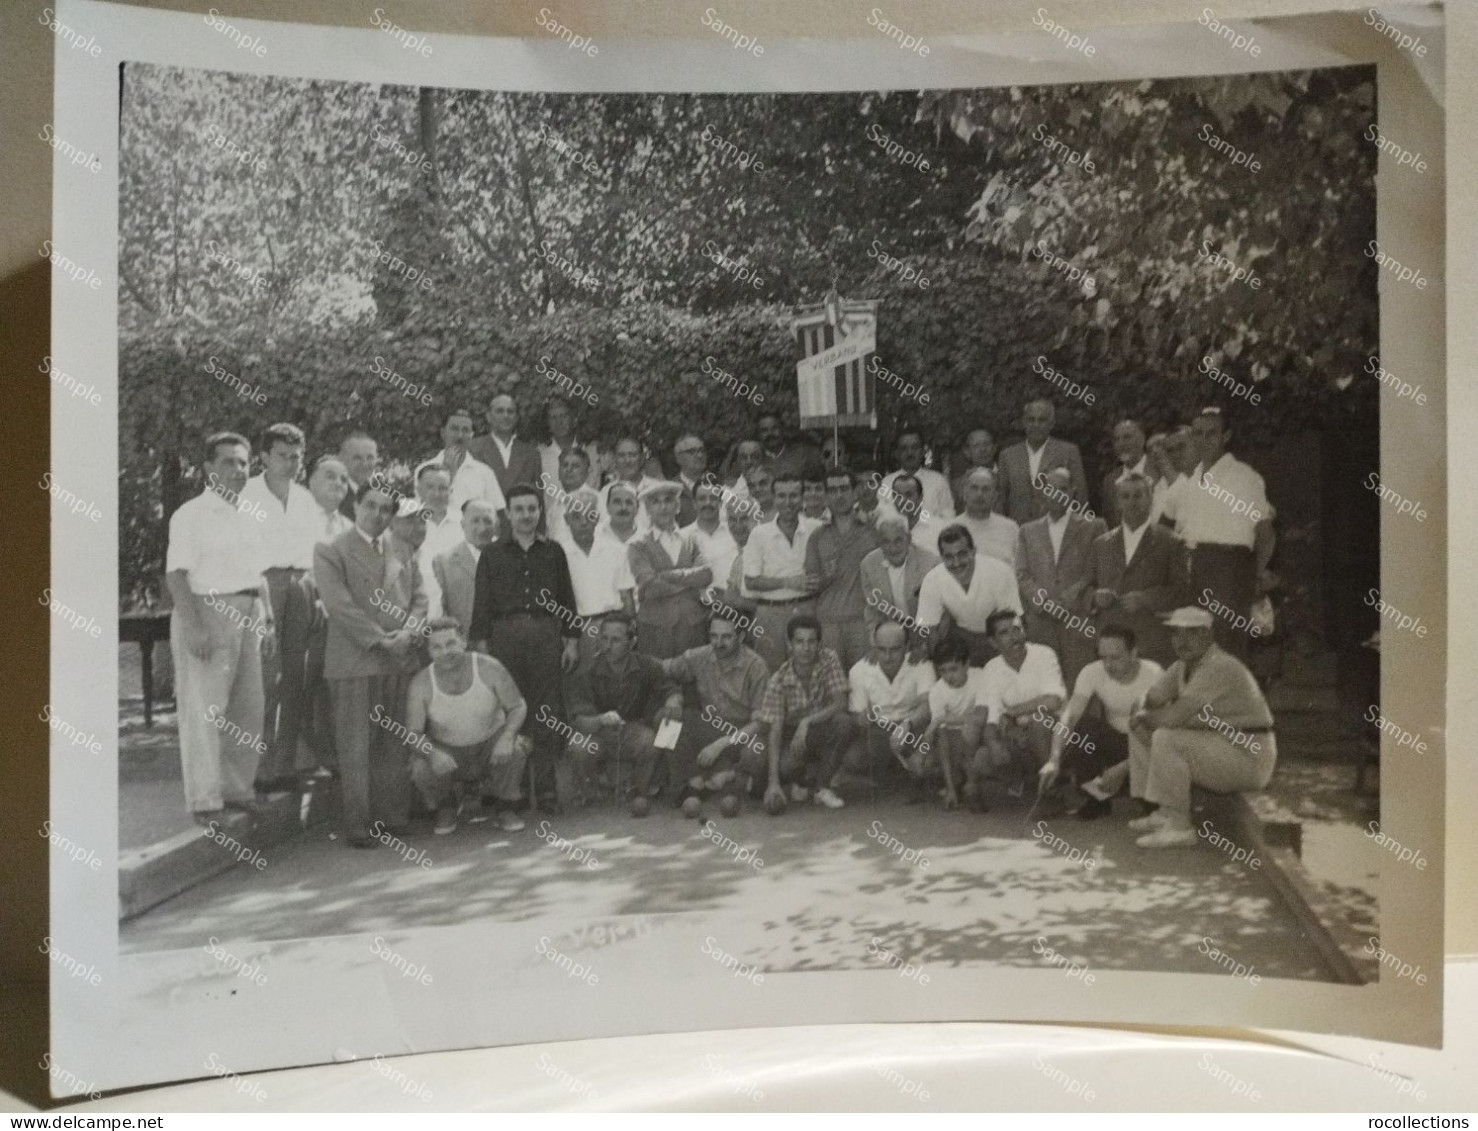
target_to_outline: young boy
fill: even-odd
[[[946,809],[958,808],[959,798],[956,782],[965,780],[981,740],[982,729],[978,699],[981,670],[968,667],[969,651],[965,642],[957,637],[946,637],[938,642],[933,651],[932,658],[937,678],[929,693],[930,720],[917,753],[912,757],[919,762],[919,769],[910,771],[921,775],[928,752],[933,752],[943,773],[945,784],[943,797]]]

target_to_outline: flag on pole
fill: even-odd
[[[844,300],[833,289],[820,306],[803,310],[794,320],[793,328],[800,354],[797,369],[800,426],[804,428],[876,426],[875,374],[868,372],[867,361],[876,352],[876,320],[877,300]]]

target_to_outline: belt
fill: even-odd
[[[308,572],[305,568],[297,567],[285,567],[275,566],[273,567],[268,567],[264,572],[268,574],[280,573],[284,573],[301,575]]]
[[[1252,555],[1255,549],[1239,545],[1209,542],[1199,542],[1189,547],[1193,553],[1197,552],[1212,551],[1227,553],[1236,553],[1240,555]]]
[[[257,588],[248,588],[217,595],[227,597],[256,597],[260,595],[260,590]]]
[[[816,599],[812,596],[789,599],[775,599],[750,596],[749,599],[760,605],[779,606],[788,606],[810,602]]]

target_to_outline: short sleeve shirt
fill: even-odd
[[[966,722],[970,712],[982,702],[984,672],[981,668],[967,668],[966,680],[959,688],[953,687],[939,678],[929,690],[929,700],[931,721],[943,726],[961,726]]]
[[[1020,669],[1013,669],[1002,656],[995,656],[984,666],[982,679],[983,703],[988,709],[988,722],[994,724],[998,722],[1007,704],[1019,703],[1042,695],[1055,695],[1066,700],[1066,692],[1057,656],[1049,646],[1027,642],[1026,654]]]
[[[744,572],[749,577],[763,576],[774,578],[805,573],[807,544],[815,525],[802,519],[798,524],[793,541],[780,530],[777,519],[760,524],[753,529],[743,552]],[[793,600],[805,598],[809,595],[801,589],[775,588],[756,595],[768,600]]]
[[[921,625],[935,625],[941,621],[944,612],[948,610],[958,627],[973,633],[985,633],[988,616],[997,611],[1010,610],[1020,614],[1022,609],[1014,570],[995,558],[977,553],[972,577],[968,591],[964,590],[943,563],[934,566],[924,578],[919,595],[917,619]]]
[[[931,663],[905,661],[891,681],[877,662],[870,658],[865,658],[853,665],[848,677],[849,689],[849,712],[868,716],[876,708],[876,715],[891,721],[903,719],[914,712],[935,684],[935,673]]]
[[[1135,679],[1128,683],[1120,683],[1110,676],[1101,660],[1093,662],[1084,667],[1077,677],[1073,693],[1073,701],[1083,705],[1096,696],[1103,706],[1106,720],[1113,729],[1122,734],[1128,734],[1129,721],[1134,705],[1156,682],[1163,674],[1162,666],[1151,660],[1141,658],[1139,671]]]
[[[1263,478],[1247,464],[1234,458],[1230,453],[1224,453],[1210,468],[1202,468],[1186,482],[1176,500],[1176,514],[1179,533],[1188,545],[1209,544],[1231,545],[1251,549],[1255,541],[1255,527],[1258,522],[1272,517],[1272,508],[1266,497]]]
[[[209,489],[180,506],[170,518],[165,572],[185,571],[192,592],[199,594],[228,594],[259,587],[266,564],[266,545],[264,523],[253,517],[254,509],[245,509],[226,500],[215,490]]]
[[[801,716],[822,710],[834,695],[848,693],[848,684],[836,652],[829,648],[822,647],[808,683],[802,681],[796,673],[792,661],[788,660],[770,677],[756,720],[767,724],[795,722]]]

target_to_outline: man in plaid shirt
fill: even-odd
[[[769,727],[767,806],[774,798],[785,799],[783,781],[790,784],[790,801],[805,802],[814,788],[814,802],[835,810],[845,804],[830,787],[851,737],[852,721],[847,712],[849,686],[836,652],[820,645],[821,627],[815,616],[796,615],[787,624],[788,659],[770,678],[755,720]]]

